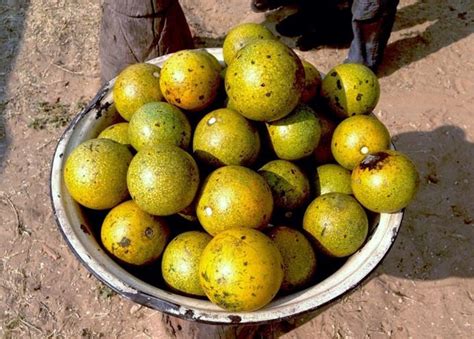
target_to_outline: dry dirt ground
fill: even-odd
[[[375,113],[388,127],[398,148],[414,160],[421,174],[422,184],[416,199],[406,211],[401,231],[392,250],[384,262],[364,284],[323,312],[277,334],[290,338],[374,338],[394,337],[399,338],[472,338],[474,322],[474,253],[473,248],[474,200],[474,4],[471,0],[401,0],[395,26],[380,74],[382,96]],[[49,167],[55,145],[70,118],[88,102],[99,87],[98,52],[98,30],[101,12],[99,0],[0,0],[0,334],[7,338],[31,337],[46,338],[99,337],[124,338],[167,337],[172,335],[162,326],[160,313],[137,305],[117,295],[94,278],[69,251],[53,219],[49,196]],[[206,46],[219,45],[229,27],[244,21],[264,22],[271,28],[282,13],[278,11],[265,15],[250,12],[249,0],[182,0],[182,4],[197,41]],[[301,54],[324,72],[343,60],[347,52],[346,48],[321,48]],[[175,335],[189,337],[194,332],[178,330]]]

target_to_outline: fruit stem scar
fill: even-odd
[[[214,124],[217,120],[215,117],[211,117],[208,121],[207,124],[210,126]]]
[[[212,212],[212,208],[207,206],[207,207],[204,208],[204,211],[207,216],[208,216],[212,215],[213,211]]]
[[[365,154],[364,155],[368,154],[369,150],[367,146],[363,146],[360,150],[361,154]]]
[[[159,77],[159,72],[153,72],[153,76],[157,78]]]

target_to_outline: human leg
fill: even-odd
[[[101,79],[103,83],[111,79],[119,73],[122,69],[131,64],[144,61],[161,55],[193,47],[192,37],[182,9],[177,0],[134,1],[130,0],[104,0],[101,28],[99,48],[101,72]]]
[[[384,51],[391,33],[399,0],[354,0],[352,7],[352,25],[354,37],[350,47],[347,62],[352,62],[361,63],[376,71],[382,60]]]

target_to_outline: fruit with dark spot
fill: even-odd
[[[197,164],[190,154],[176,146],[166,144],[149,148],[145,148],[137,153],[130,164],[127,176],[127,182],[130,193],[137,205],[145,211],[153,215],[165,216],[174,214],[179,212],[191,204],[196,194],[199,183],[199,172]]]
[[[315,184],[315,192],[317,196],[322,195],[327,193],[336,192],[348,194],[352,194],[351,183],[351,172],[339,165],[335,164],[326,164],[317,167],[316,172],[314,184]]]
[[[272,191],[275,207],[287,210],[292,210],[300,207],[308,200],[310,193],[310,187],[309,182],[306,176],[297,165],[285,160],[274,160],[269,162],[259,169],[258,173],[263,176]]]
[[[216,167],[227,165],[234,165],[251,166],[256,160],[260,151],[260,138],[258,132],[251,122],[235,111],[227,108],[221,108],[213,111],[204,116],[198,124],[195,130],[193,138],[193,153],[202,163]]]
[[[191,137],[191,126],[187,118],[183,112],[176,107],[165,102],[151,102],[139,108],[130,120],[129,127],[129,138],[132,146],[138,151],[148,147],[153,147],[162,144],[171,144],[182,148],[187,149],[190,143]]]
[[[212,239],[203,251],[199,265],[200,283],[205,293],[211,302],[229,311],[255,311],[267,305],[274,297],[280,288],[283,278],[283,264],[281,255],[278,249],[271,239],[259,231],[243,227],[238,227],[221,232]]]
[[[266,123],[267,128],[272,146],[276,154],[280,159],[291,160],[296,160],[311,155],[317,146],[321,136],[321,125],[313,110],[308,105],[300,104],[295,109],[295,110],[285,117],[276,121]]]
[[[316,256],[313,248],[310,242],[300,231],[284,226],[271,227],[266,234],[272,239],[282,255],[284,271],[284,278],[281,286],[281,290],[287,292],[300,289],[306,286],[310,283],[316,272]]]
[[[128,128],[129,124],[127,122],[123,122],[121,123],[117,123],[110,126],[105,129],[101,132],[97,138],[104,138],[112,140],[121,144],[128,145],[130,145],[130,143],[128,135]]]
[[[238,52],[236,58],[228,67],[225,80],[227,94],[232,102],[232,106],[240,113],[248,119],[260,121],[273,121],[282,118],[290,113],[299,102],[304,85],[304,69],[298,56],[284,44],[275,40],[259,40],[249,44]],[[271,58],[266,57],[271,54]]]
[[[415,195],[419,184],[419,174],[413,162],[403,153],[392,150],[388,150],[370,154],[353,170],[351,179],[352,187],[355,196],[363,206],[372,211],[380,213],[394,213],[404,208],[411,202]]]
[[[325,253],[331,256],[338,257],[345,257],[350,255],[357,251],[362,245],[367,237],[368,229],[368,219],[366,213],[363,208],[356,199],[349,195],[342,193],[329,193],[317,197],[308,207],[304,215],[303,222],[303,227],[314,239],[317,246]]]
[[[192,50],[184,50],[171,55],[172,56],[163,63],[160,79],[160,87],[166,100],[171,104],[186,110],[195,111],[201,110],[212,104],[217,96],[221,82],[220,71],[216,69],[216,65],[205,53]]]
[[[161,268],[162,275],[166,284],[174,290],[192,295],[202,296],[206,295],[200,285],[199,270],[199,263],[203,250],[212,238],[208,233],[197,231],[189,231],[178,235],[168,244],[164,251],[162,259]]]
[[[129,200],[113,208],[107,215],[103,222],[101,229],[101,239],[104,246],[112,255],[121,261],[135,265],[142,265],[152,263],[160,257],[167,242],[169,231],[166,221],[162,218],[153,216],[145,212],[138,207],[135,202]]]
[[[264,179],[256,172],[248,168],[240,166],[224,166],[212,172],[207,178],[203,184],[197,202],[197,216],[199,221],[205,230],[212,235],[234,227],[244,227],[261,229],[267,225],[271,217],[273,209],[273,200],[270,188]]]
[[[228,65],[233,61],[238,51],[244,47],[251,42],[258,40],[265,39],[270,39],[277,40],[273,33],[261,24],[253,23],[244,23],[233,27],[227,34],[224,40],[223,47],[223,54],[224,62]]]
[[[378,102],[380,94],[380,88],[377,76],[367,67],[361,64],[349,63],[341,64],[333,68],[323,79],[321,89],[321,94],[331,111],[341,118],[345,118],[353,115],[364,114],[369,114],[376,106]]]
[[[385,125],[374,116],[358,115],[343,120],[336,128],[333,134],[331,145],[332,154],[337,162],[344,167],[351,170],[368,154],[388,149],[390,148],[390,135]]]
[[[304,68],[305,78],[304,88],[302,93],[301,102],[308,103],[314,99],[319,94],[322,80],[321,74],[314,65],[305,60],[301,60]]]
[[[133,156],[127,146],[118,143],[110,139],[103,138],[99,139],[91,139],[84,142],[76,147],[67,158],[64,168],[64,178],[66,187],[74,200],[86,207],[99,210],[112,208],[127,198],[128,194],[126,178],[128,168]]]
[[[159,84],[160,80],[160,67],[146,63],[138,63],[129,66],[120,72],[114,84],[113,91],[113,97],[116,109],[125,120],[129,121],[137,109],[149,102],[161,101],[163,97]]]

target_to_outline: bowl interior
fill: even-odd
[[[96,137],[103,129],[116,121],[118,116],[113,104],[111,89],[113,84],[113,80],[100,90],[89,106],[77,115],[58,143],[53,160],[51,174],[51,195],[53,208],[59,227],[71,249],[82,263],[98,278],[122,295],[137,302],[179,317],[211,323],[255,323],[266,322],[287,317],[314,310],[336,299],[357,285],[374,270],[389,250],[398,232],[402,219],[403,213],[381,214],[374,219],[370,236],[362,248],[343,262],[335,262],[337,270],[314,285],[301,291],[289,295],[278,297],[263,309],[252,312],[229,313],[206,300],[183,296],[160,288],[160,281],[154,283],[153,279],[160,276],[160,271],[156,272],[157,267],[150,267],[146,273],[132,274],[133,270],[124,268],[110,258],[96,239],[98,221],[105,216],[104,212],[96,212],[82,208],[73,200],[67,191],[63,179],[63,168],[65,160],[71,151],[85,140]],[[210,48],[209,52],[222,62],[222,48]],[[149,61],[160,67],[169,55]]]

